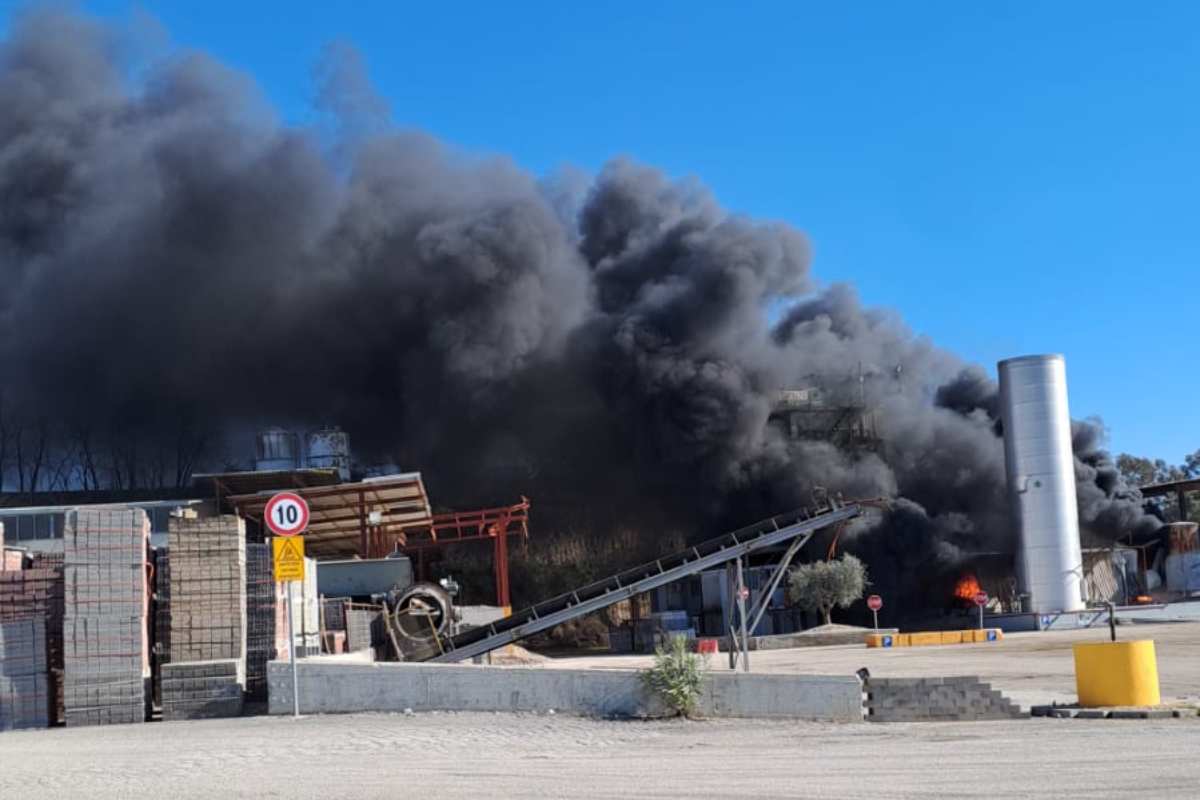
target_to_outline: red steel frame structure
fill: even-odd
[[[371,532],[366,558],[380,558],[395,550],[415,554],[422,563],[425,551],[453,544],[492,540],[494,549],[494,570],[498,605],[506,608],[511,607],[508,550],[508,538],[517,536],[527,543],[530,502],[523,496],[519,502],[513,505],[468,511],[455,511],[432,515],[432,523],[405,528],[398,533],[381,529]]]

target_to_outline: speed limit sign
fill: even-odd
[[[307,527],[309,520],[309,509],[306,501],[297,494],[290,492],[282,492],[271,497],[264,508],[264,520],[271,531],[280,536],[292,536],[300,533]]]

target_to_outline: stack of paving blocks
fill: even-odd
[[[148,597],[146,561],[150,527],[147,515],[140,509],[109,507],[68,511],[64,527],[64,701],[67,726],[144,722],[147,714],[147,682],[150,676],[147,621]]]
[[[267,700],[267,661],[288,658],[286,627],[285,584],[274,581],[271,545],[250,542],[246,547],[247,644],[246,677],[246,691],[248,699],[262,701]]]
[[[4,538],[4,525],[0,522],[0,571],[13,571],[22,569],[24,562],[24,555],[22,551],[14,549],[9,549],[5,547]]]
[[[153,608],[154,644],[153,652],[155,657],[156,668],[154,672],[156,679],[154,686],[154,700],[157,705],[161,705],[161,686],[162,666],[170,661],[170,568],[169,551],[167,547],[157,547],[154,552],[154,604]]]
[[[51,722],[51,705],[46,628],[45,619],[36,617],[20,621],[0,622],[0,731],[48,727]]]
[[[36,566],[26,570],[0,572],[0,623],[17,622],[34,622],[42,627],[45,638],[47,690],[49,697],[50,723],[63,720],[63,699],[62,694],[63,672],[63,572],[61,566],[50,567]],[[6,657],[0,652],[0,662]]]
[[[864,686],[867,696],[867,720],[874,722],[911,721],[965,721],[1007,719],[1022,716],[1020,709],[1000,692],[974,676],[936,678],[867,678]]]
[[[168,720],[237,715],[241,713],[247,651],[246,539],[243,519],[229,515],[201,519],[172,517],[169,529],[170,593],[170,658],[161,671],[163,719]]]
[[[161,673],[164,721],[240,716],[242,712],[244,684],[243,660],[238,659],[223,659],[219,660],[164,663]]]

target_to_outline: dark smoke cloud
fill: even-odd
[[[59,421],[69,430],[172,435],[182,426],[245,431],[267,423],[344,425],[359,453],[425,471],[436,498],[465,504],[517,489],[548,498],[586,497],[639,519],[689,518],[705,529],[802,504],[818,486],[850,496],[903,496],[881,525],[856,537],[910,574],[951,567],[972,551],[1012,551],[995,386],[987,375],[913,333],[891,311],[864,308],[848,285],[816,291],[805,237],[787,225],[758,222],[727,212],[703,186],[630,161],[613,161],[592,178],[569,169],[539,181],[504,158],[476,158],[395,125],[350,48],[332,46],[318,70],[318,104],[327,119],[310,129],[282,125],[248,79],[199,53],[176,53],[131,77],[112,31],[78,15],[36,9],[15,19],[0,58],[0,366],[9,413]],[[874,409],[883,444],[866,452],[788,438],[767,422],[779,389],[811,386]],[[1093,425],[1076,430],[1081,511],[1087,530],[1110,539],[1151,525],[1098,446]],[[781,301],[791,305],[773,327],[765,321]]]

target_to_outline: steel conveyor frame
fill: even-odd
[[[457,662],[483,654],[526,637],[709,568],[800,537],[806,542],[819,530],[857,517],[864,512],[858,503],[836,504],[815,514],[806,509],[773,517],[748,527],[715,538],[674,554],[609,577],[522,610],[492,624],[465,632],[443,641],[444,652],[430,659],[431,662]]]

